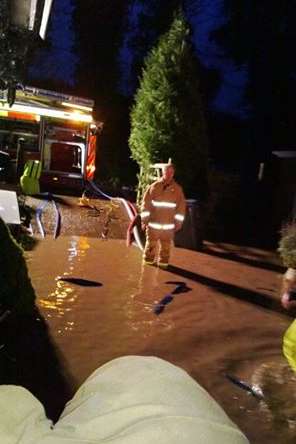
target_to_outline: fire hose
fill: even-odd
[[[120,197],[113,197],[105,193],[92,181],[88,181],[94,191],[98,194],[110,200],[117,201],[121,202],[124,207],[129,218],[130,222],[127,232],[127,239],[131,231],[133,232],[134,238],[137,246],[143,251],[143,245],[140,236],[138,228],[136,225],[136,223],[140,216],[139,215],[135,207],[132,203],[125,199]]]
[[[36,212],[36,220],[38,227],[40,233],[43,238],[45,238],[45,231],[42,222],[42,216],[43,212],[47,205],[51,202],[55,212],[55,227],[53,236],[55,240],[58,236],[60,231],[61,219],[60,211],[59,210],[53,196],[49,193],[44,193],[43,196],[47,197],[47,200],[37,207]]]

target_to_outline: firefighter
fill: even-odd
[[[172,241],[176,231],[180,230],[185,217],[186,203],[182,187],[174,181],[175,169],[173,163],[165,164],[163,171],[163,176],[148,187],[144,195],[141,210],[142,229],[146,231],[146,242],[143,256],[145,263],[152,265],[155,263],[156,255],[156,251],[159,241],[160,245],[159,260],[158,265],[162,268],[167,268],[169,263],[171,241]]]

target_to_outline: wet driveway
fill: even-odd
[[[184,368],[219,402],[234,421],[244,432],[252,443],[296,443],[296,379],[282,355],[281,346],[283,334],[294,318],[281,309],[279,302],[279,290],[282,271],[273,256],[265,251],[220,244],[207,243],[203,253],[174,248],[171,267],[167,272],[154,267],[142,266],[140,250],[135,247],[127,248],[123,240],[103,240],[85,237],[65,236],[55,240],[47,238],[39,242],[35,250],[27,253],[29,272],[38,297],[38,307],[48,326],[50,335],[58,350],[71,382],[73,391],[99,366],[115,357],[134,354],[159,356]],[[260,400],[228,380],[226,373],[260,387],[264,394],[264,399]]]

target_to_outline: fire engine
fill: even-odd
[[[21,169],[28,160],[41,160],[42,168],[40,180],[41,189],[45,190],[52,189],[70,189],[82,190],[85,180],[93,180],[95,169],[97,137],[102,128],[102,122],[94,122],[93,115],[94,102],[93,100],[29,86],[17,90],[15,103],[10,107],[5,96],[5,91],[0,91],[0,151],[9,155],[11,161],[15,164],[20,162],[19,152],[22,151],[21,162]]]

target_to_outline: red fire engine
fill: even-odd
[[[23,165],[28,160],[40,160],[42,164],[42,171],[40,179],[41,188],[45,190],[53,188],[58,189],[81,189],[85,180],[93,179],[95,168],[97,137],[102,127],[101,123],[95,122],[92,115],[94,104],[93,100],[78,97],[47,90],[27,86],[17,91],[15,103],[10,108],[6,100],[5,92],[0,92],[0,151],[8,153],[12,162],[16,162],[18,153],[21,146]]]

